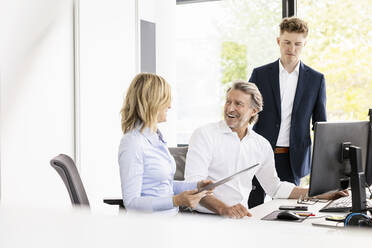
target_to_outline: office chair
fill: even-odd
[[[185,164],[186,160],[186,156],[188,149],[187,145],[183,147],[173,147],[169,148],[169,150],[171,154],[174,158],[176,163],[176,171],[174,176],[174,180],[176,180],[183,181],[184,179]]]
[[[60,154],[52,159],[50,162],[51,166],[55,169],[62,179],[69,193],[71,201],[74,206],[79,206],[90,207],[89,203],[88,198],[78,171],[73,160],[68,156],[64,154]]]
[[[188,150],[188,146],[184,146],[180,147],[173,147],[169,148],[169,150],[171,154],[174,158],[176,163],[176,171],[174,176],[174,180],[178,180],[183,181],[184,179],[184,173],[185,167],[186,155]],[[104,198],[103,202],[110,205],[119,205],[120,209],[125,209],[122,198]]]

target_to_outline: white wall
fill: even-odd
[[[136,61],[136,24],[136,6],[134,1],[111,0],[107,1],[89,0],[80,0],[80,68],[81,140],[81,174],[94,212],[109,212],[113,208],[102,203],[103,197],[121,196],[121,191],[117,153],[120,140],[122,134],[120,124],[120,111],[126,91],[132,79],[137,72]],[[171,19],[175,1],[161,1],[138,1],[138,20],[143,19],[157,23],[157,63],[158,73],[173,83],[174,73],[173,46],[174,32]],[[165,127],[165,135],[171,134],[172,129],[169,125]]]
[[[56,172],[49,166],[49,160],[61,152],[74,157],[74,99],[73,0],[0,0],[0,30],[6,30],[0,40],[1,114],[1,182],[2,204],[21,204],[57,207],[71,207],[70,201],[66,188]],[[80,61],[79,125],[80,173],[90,201],[93,212],[110,212],[115,208],[103,204],[102,198],[113,196],[121,196],[121,192],[117,154],[119,142],[122,135],[120,124],[120,109],[127,89],[132,79],[138,72],[136,48],[138,44],[136,28],[138,19],[145,19],[156,23],[157,35],[157,65],[158,73],[163,76],[173,85],[175,76],[174,51],[174,16],[175,0],[153,1],[138,1],[138,17],[136,13],[136,1],[108,0],[79,0],[79,49],[77,54]],[[175,134],[174,121],[162,127],[165,136],[170,138],[169,145],[175,145]],[[170,112],[170,119],[175,121],[174,110]]]
[[[171,108],[168,112],[168,122],[158,125],[167,141],[168,146],[177,146],[176,135],[177,105],[176,104],[177,95],[176,88],[176,59],[175,55],[176,43],[176,0],[164,0],[160,1],[156,0],[139,0],[139,19],[154,22],[156,26],[156,73],[165,78],[172,87],[172,104]]]
[[[49,164],[49,160],[60,153],[65,153],[72,156],[74,151],[73,128],[73,34],[73,9],[72,0],[14,0],[10,1],[2,0],[0,4],[0,29],[2,33],[0,41],[0,58],[1,92],[0,98],[1,112],[0,118],[1,124],[1,204],[18,204],[30,206],[70,206],[68,195],[64,185],[58,175]]]
[[[81,174],[93,211],[101,210],[104,206],[101,200],[106,196],[121,196],[119,172],[117,160],[117,151],[121,136],[120,121],[120,110],[124,95],[124,91],[128,86],[135,73],[135,8],[134,1],[111,0],[107,1],[89,0],[80,0],[80,68],[81,140]]]

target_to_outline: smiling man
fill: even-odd
[[[213,194],[203,198],[196,210],[200,212],[217,214],[234,218],[240,218],[251,215],[247,209],[248,196],[252,188],[252,180],[255,175],[266,192],[274,198],[288,198],[297,199],[301,196],[307,195],[308,189],[297,187],[293,183],[281,181],[278,177],[275,169],[274,154],[270,143],[263,137],[250,128],[258,119],[258,114],[263,108],[262,96],[255,84],[237,80],[227,92],[224,110],[224,120],[216,123],[212,123],[199,128],[195,131],[190,139],[185,168],[185,181],[194,181],[208,179],[215,181],[224,178],[258,163],[259,166],[242,174],[233,180],[221,185],[214,189]],[[345,195],[345,191],[321,196],[321,198],[329,199]]]
[[[277,39],[277,43],[280,49],[280,59],[272,63],[254,69],[249,81],[255,83],[261,92],[265,106],[264,110],[260,114],[260,118],[253,128],[256,132],[266,138],[270,143],[275,155],[275,165],[279,178],[283,181],[287,181],[299,185],[301,178],[309,174],[310,170],[310,151],[311,147],[310,132],[310,119],[314,123],[318,121],[326,121],[326,89],[324,76],[301,62],[300,57],[303,48],[305,47],[308,33],[308,28],[307,23],[300,19],[295,17],[283,19],[280,25],[280,35]],[[255,177],[253,180],[253,189],[250,196],[248,205],[251,208],[263,203],[266,194]]]

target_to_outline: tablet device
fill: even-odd
[[[258,166],[260,164],[258,163],[254,165],[237,172],[234,174],[230,176],[216,182],[208,185],[198,190],[198,193],[205,190],[209,190],[216,187],[221,185],[229,181],[230,181],[235,178],[239,175],[252,169]]]

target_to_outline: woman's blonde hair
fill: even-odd
[[[121,111],[121,125],[123,133],[127,133],[135,128],[137,123],[143,124],[141,130],[141,132],[147,127],[156,132],[157,121],[160,110],[169,106],[171,102],[171,92],[170,85],[165,80],[165,79],[157,75],[149,73],[139,73],[132,81],[127,92]]]

